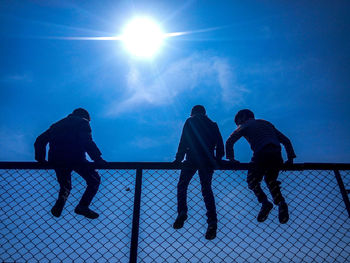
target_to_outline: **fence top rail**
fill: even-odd
[[[90,163],[86,164],[98,169],[137,169],[160,170],[178,170],[182,168],[184,164],[175,164],[171,162],[109,162],[105,164],[100,164]],[[296,163],[291,165],[283,165],[281,169],[293,171],[298,170],[350,170],[350,163]],[[0,169],[52,169],[58,167],[48,163],[26,162],[0,162]],[[234,164],[224,161],[214,169],[216,170],[245,170],[249,169],[250,165],[249,163],[242,163]]]

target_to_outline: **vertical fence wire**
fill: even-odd
[[[99,191],[93,201],[91,208],[101,214],[97,220],[90,220],[74,213],[74,208],[77,204],[85,188],[85,181],[73,172],[73,188],[61,217],[56,219],[50,214],[50,210],[56,199],[58,190],[55,173],[51,170],[1,169],[0,174],[0,260],[6,262],[127,262],[186,262],[347,262],[350,257],[350,221],[333,170],[282,171],[279,178],[290,212],[290,221],[282,226],[278,220],[278,210],[275,206],[266,221],[260,224],[255,220],[260,207],[252,192],[248,189],[246,181],[246,171],[215,171],[213,179],[213,187],[218,213],[218,231],[216,239],[209,241],[204,238],[206,227],[206,211],[201,193],[198,175],[194,176],[188,190],[189,217],[182,229],[178,230],[173,229],[172,225],[176,217],[176,187],[179,177],[179,170],[143,170],[142,181],[140,176],[136,176],[136,169],[124,170],[109,169],[99,170],[102,180]],[[134,207],[137,184],[140,188],[140,215],[138,226],[137,256],[132,261],[130,256]],[[346,190],[350,188],[350,171],[339,171]],[[264,191],[268,193],[266,186],[262,183]]]

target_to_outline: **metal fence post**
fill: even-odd
[[[348,195],[344,185],[343,181],[339,172],[339,170],[334,170],[334,173],[340,189],[341,195],[342,193],[343,200],[345,204],[349,217],[350,219],[350,203]]]
[[[136,263],[137,261],[138,238],[139,232],[140,211],[141,201],[141,197],[142,175],[142,169],[137,167],[136,172],[136,180],[135,187],[134,204],[133,211],[132,230],[131,240],[130,255],[130,263]]]

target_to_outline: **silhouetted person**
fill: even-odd
[[[214,167],[217,161],[221,160],[224,155],[224,147],[222,138],[217,124],[208,118],[204,107],[200,105],[196,105],[192,109],[190,118],[187,119],[184,125],[177,153],[175,162],[180,163],[186,155],[186,159],[182,168],[179,181],[177,187],[177,209],[178,215],[173,226],[176,230],[182,228],[187,217],[188,208],[187,207],[187,191],[190,181],[198,169],[202,193],[207,211],[207,218],[208,227],[205,238],[210,240],[216,238],[217,222],[217,217],[214,197],[211,186]],[[214,156],[214,151],[216,152]]]
[[[56,217],[60,216],[64,206],[72,188],[71,183],[71,172],[74,171],[84,178],[87,184],[87,187],[79,203],[75,209],[75,213],[79,214],[91,219],[97,218],[100,215],[88,208],[100,185],[100,177],[97,171],[87,165],[86,151],[93,161],[101,163],[106,163],[101,157],[101,153],[92,138],[90,123],[90,115],[85,109],[77,108],[65,118],[55,123],[37,138],[34,145],[35,149],[35,159],[41,163],[45,162],[46,150],[46,146],[49,142],[48,161],[56,166],[55,170],[60,187],[58,198],[50,212]]]
[[[279,220],[281,224],[286,223],[289,219],[288,207],[280,191],[280,184],[277,180],[280,168],[283,163],[280,144],[282,143],[286,150],[288,158],[287,163],[293,163],[293,159],[296,157],[290,140],[269,122],[264,120],[255,119],[253,112],[247,109],[243,109],[238,112],[235,117],[235,122],[238,127],[229,137],[226,143],[226,155],[228,160],[235,162],[233,147],[234,143],[243,136],[249,143],[253,152],[253,156],[251,160],[251,167],[248,171],[247,180],[249,189],[252,189],[258,200],[262,205],[261,209],[257,217],[257,222],[262,222],[266,220],[270,211],[273,207],[272,203],[268,201],[266,194],[262,190],[260,184],[264,177],[267,186],[273,198],[273,203],[279,207]]]

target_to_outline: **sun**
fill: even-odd
[[[125,26],[121,39],[126,49],[133,55],[137,57],[148,58],[152,57],[159,51],[163,44],[164,36],[165,36],[160,27],[156,22],[151,19],[147,17],[139,17],[135,18]]]

